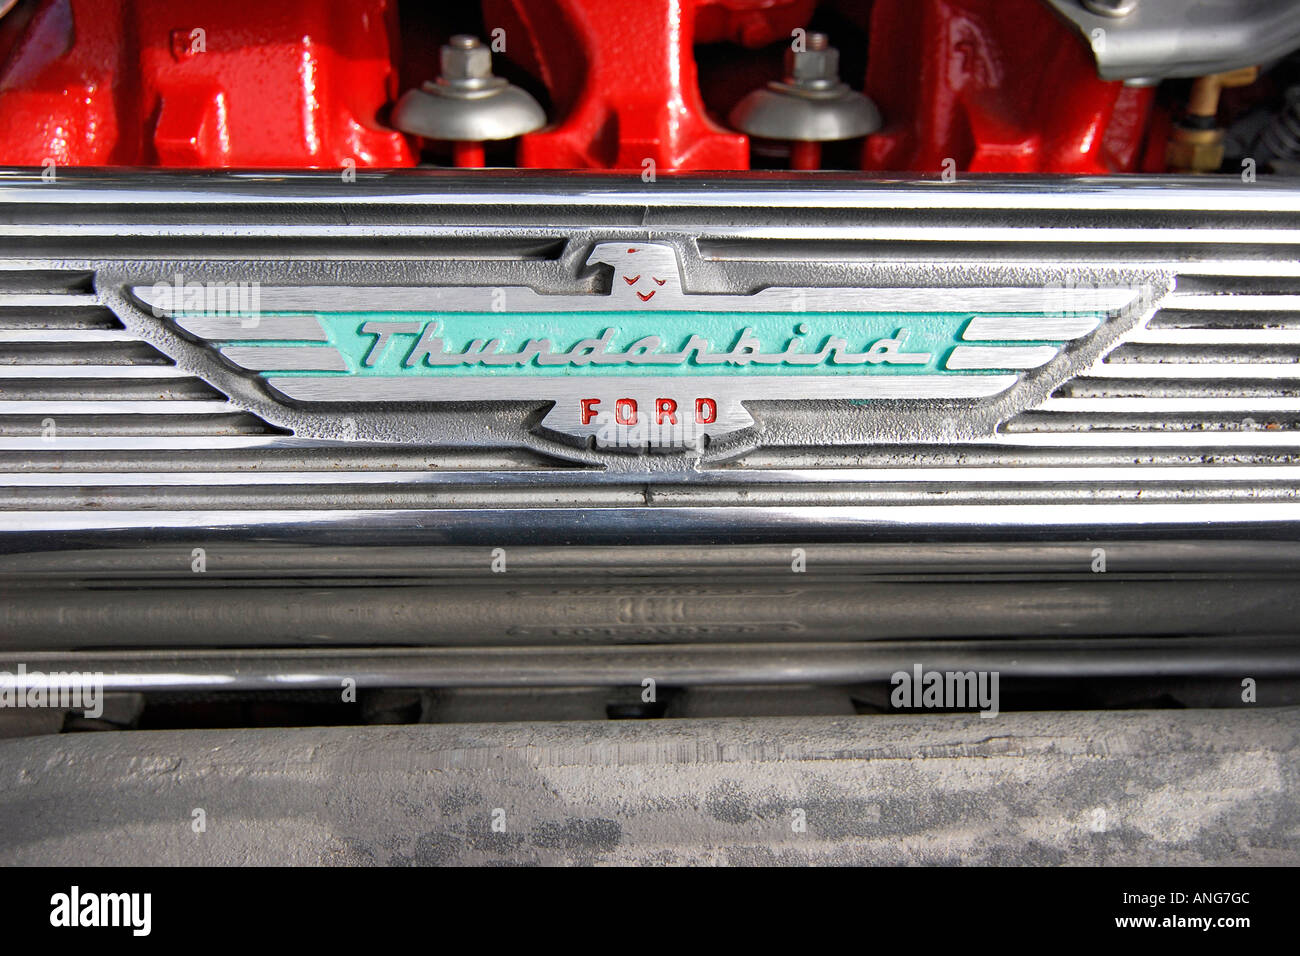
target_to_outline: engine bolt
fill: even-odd
[[[540,128],[546,121],[545,113],[531,94],[492,73],[492,52],[475,36],[455,35],[440,49],[440,74],[436,81],[424,83],[420,89],[407,90],[393,109],[393,125],[400,130],[429,139],[451,142],[456,167],[482,167],[485,162],[483,142],[511,139]]]
[[[813,32],[806,35],[804,48],[786,50],[784,79],[753,91],[740,101],[730,114],[730,122],[736,128],[753,137],[791,142],[791,168],[804,170],[821,168],[821,143],[865,136],[881,128],[881,116],[874,103],[842,82],[839,75],[839,51],[831,45],[826,34]]]

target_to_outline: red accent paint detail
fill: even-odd
[[[717,419],[717,405],[716,401],[710,398],[697,398],[695,405],[695,421],[699,424],[709,424],[714,423]]]
[[[484,143],[479,142],[452,142],[453,165],[459,168],[482,168],[486,166],[486,159]]]
[[[794,170],[807,171],[820,169],[822,161],[822,148],[820,142],[794,141],[791,145],[791,153],[790,168]]]
[[[652,276],[653,281],[660,286],[662,286],[666,283],[667,279],[660,279]]]
[[[640,278],[640,273],[636,277],[629,277],[625,276],[623,277],[625,282],[630,285],[634,285]]]
[[[596,408],[600,403],[599,399],[592,398],[580,399],[580,416],[581,424],[585,425],[590,424],[596,414]]]
[[[644,302],[648,301],[655,295],[657,290],[653,290],[647,293],[636,292],[639,299]]]
[[[623,425],[636,425],[638,417],[636,401],[630,398],[623,398],[616,401],[615,416],[616,423]]]
[[[675,400],[666,398],[660,398],[656,400],[656,406],[657,424],[664,425],[664,419],[666,414],[669,424],[677,424],[676,412],[677,408],[677,404]]]

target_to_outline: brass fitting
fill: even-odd
[[[1215,125],[1222,89],[1248,85],[1257,79],[1259,71],[1257,65],[1198,78],[1193,85],[1184,117],[1173,129],[1167,146],[1166,163],[1171,172],[1210,173],[1218,171],[1223,164],[1225,131]]]
[[[1170,172],[1191,173],[1210,173],[1218,171],[1222,165],[1224,157],[1224,130],[1220,128],[1197,130],[1175,125],[1167,146],[1166,162]]]
[[[1257,79],[1259,72],[1258,66],[1252,66],[1226,72],[1208,75],[1197,79],[1193,85],[1189,99],[1187,115],[1213,118],[1217,116],[1220,96],[1223,89],[1239,87],[1249,85]]]

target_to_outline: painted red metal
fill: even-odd
[[[1089,51],[1035,0],[877,0],[870,21],[871,41],[865,89],[881,108],[887,125],[868,139],[862,158],[865,170],[944,171],[946,162],[953,171],[1099,173],[1134,170],[1152,108],[1153,91],[1099,80]]]
[[[790,169],[807,171],[820,169],[822,164],[822,148],[820,142],[804,141],[793,141],[790,145]]]
[[[416,162],[418,143],[382,125],[381,119],[396,96],[398,67],[428,57],[445,36],[406,37],[407,60],[397,50],[395,0],[230,0],[25,0],[0,25],[0,164],[293,167],[406,166]],[[871,171],[935,171],[1104,173],[1158,167],[1164,146],[1147,146],[1148,130],[1162,128],[1151,91],[1098,80],[1090,52],[1036,0],[877,0],[843,15],[867,39],[865,89],[880,105],[887,125],[860,149],[861,168]],[[482,0],[483,25],[509,38],[501,60],[531,76],[548,95],[552,125],[519,139],[516,162],[526,167],[742,172],[750,166],[748,138],[723,127],[719,119],[749,80],[734,69],[718,79],[736,89],[700,88],[695,61],[705,44],[739,44],[757,85],[779,68],[779,44],[814,21],[814,0]],[[797,170],[846,160],[844,151],[796,143],[790,163]],[[482,166],[485,160],[481,144],[461,144],[452,155],[456,166]],[[844,62],[862,62],[862,50],[844,49]],[[436,10],[423,33],[441,29]]]
[[[694,55],[695,1],[687,0],[485,0],[485,20],[503,26],[507,36],[524,38],[519,61],[541,78],[551,92],[557,125],[521,137],[517,159],[521,166],[551,168],[606,168],[649,172],[688,169],[742,170],[748,168],[749,143],[744,135],[727,130],[708,117],[698,88]],[[726,30],[729,21],[721,16],[710,29]],[[737,29],[766,37],[752,25]]]
[[[452,143],[453,165],[460,168],[483,168],[486,164],[486,151],[482,142],[457,141]]]
[[[376,116],[395,96],[389,0],[268,0],[262,3],[212,3],[205,0],[42,0],[0,73],[0,163],[41,165],[49,159],[60,165],[153,165],[175,167],[322,167],[411,165],[415,159],[405,137],[380,125]]]

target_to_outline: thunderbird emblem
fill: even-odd
[[[745,402],[802,400],[899,401],[991,398],[1052,367],[1068,349],[1131,308],[1140,293],[1132,288],[768,288],[746,295],[687,292],[673,245],[628,241],[597,243],[587,265],[613,267],[605,294],[545,294],[529,287],[280,286],[255,288],[232,307],[216,307],[202,288],[177,282],[133,287],[132,294],[158,316],[216,349],[227,362],[259,377],[280,400],[307,405],[503,401],[553,402],[539,427],[607,447],[698,447],[708,438],[755,425]]]

